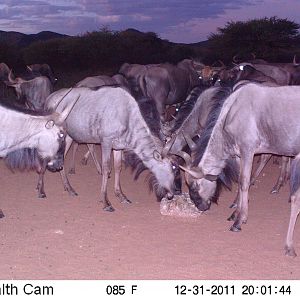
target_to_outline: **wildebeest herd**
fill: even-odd
[[[64,158],[74,141],[70,173],[75,173],[74,157],[78,144],[86,144],[88,148],[84,161],[91,155],[102,178],[100,197],[104,210],[112,212],[114,209],[107,195],[107,184],[113,167],[115,173],[114,194],[122,202],[131,202],[122,191],[120,182],[122,161],[133,168],[135,179],[145,170],[150,171],[149,184],[159,200],[182,194],[182,184],[181,171],[189,189],[189,196],[200,211],[208,210],[212,202],[217,201],[222,187],[231,188],[233,182],[238,183],[238,193],[232,206],[235,210],[229,218],[233,223],[230,230],[239,231],[248,218],[248,196],[249,188],[273,154],[281,158],[281,167],[279,179],[271,192],[277,192],[286,181],[290,179],[290,192],[291,212],[285,248],[285,255],[296,256],[293,244],[293,232],[300,209],[300,134],[298,118],[300,114],[300,67],[295,58],[289,63],[271,63],[254,57],[247,61],[238,61],[235,56],[231,65],[227,66],[220,61],[210,66],[187,58],[175,65],[169,63],[145,65],[124,63],[114,76],[101,75],[87,77],[71,87],[61,89],[53,92],[56,79],[48,64],[28,66],[29,77],[16,77],[5,63],[0,63],[0,78],[2,82],[2,98],[6,97],[8,88],[14,88],[16,95],[14,103],[2,102],[0,109],[2,130],[0,144],[0,153],[9,168],[35,170],[38,174],[37,190],[40,198],[46,197],[44,186],[44,175],[47,169],[60,172],[65,190],[71,195],[77,194],[71,185],[63,167]],[[260,155],[260,166],[252,173],[254,155]],[[101,145],[101,161],[97,160],[94,145]],[[0,209],[0,218],[5,216]]]

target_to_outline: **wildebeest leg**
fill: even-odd
[[[291,196],[291,210],[289,224],[286,240],[285,249],[285,254],[293,257],[297,256],[293,246],[293,238],[294,228],[296,223],[297,217],[300,211],[300,188],[299,188],[294,195]]]
[[[105,143],[105,142],[101,144],[102,150],[101,154],[102,158],[102,182],[100,194],[100,201],[103,202],[103,209],[106,211],[110,212],[114,211],[114,209],[108,199],[107,192],[107,184],[109,175],[110,167],[111,161],[110,163],[111,158],[111,154],[112,148],[111,143]]]
[[[260,158],[259,165],[252,176],[251,181],[251,185],[255,185],[254,184],[257,178],[258,177],[265,166],[270,159],[272,155],[270,154],[262,154]]]
[[[239,200],[240,196],[239,188],[236,196],[233,202],[229,207],[231,208],[235,208],[235,209],[237,208],[237,204]],[[233,212],[232,216],[227,219],[229,221],[235,220],[235,215]],[[238,166],[240,166],[240,159],[239,157],[235,157],[235,161],[236,160]]]
[[[44,189],[44,175],[46,171],[46,163],[44,160],[39,170],[37,170],[37,172],[39,175],[38,181],[36,189],[38,190],[38,197],[41,198],[46,198],[46,195]]]
[[[237,204],[239,200],[239,189],[237,193],[237,194],[233,202],[229,207],[230,208],[237,208]],[[231,216],[230,218],[228,218],[229,221],[233,220]]]
[[[71,162],[70,165],[69,172],[67,173],[71,174],[75,174],[75,156],[79,145],[78,143],[74,141],[73,143],[72,156]]]
[[[60,172],[61,177],[63,182],[64,190],[67,191],[68,191],[69,195],[73,196],[77,196],[78,195],[71,185],[70,184],[64,169],[64,167]],[[64,157],[65,155],[65,158],[68,151],[69,150],[73,140],[67,134],[66,139],[66,145]]]
[[[102,170],[101,165],[98,160],[96,156],[96,154],[94,148],[94,144],[87,144],[89,151],[88,153],[90,153],[92,157],[96,167],[99,174],[102,175]]]
[[[120,201],[122,203],[131,203],[131,202],[125,195],[122,191],[120,183],[120,175],[122,168],[122,151],[113,150],[114,160],[115,181],[114,183],[115,195]]]
[[[237,208],[231,218],[235,220],[234,223],[230,229],[232,231],[239,231],[241,230],[241,226],[242,224],[247,222],[248,214],[248,197],[252,167],[253,159],[253,155],[252,155],[248,153],[242,156],[240,162],[240,166],[239,187],[239,191],[240,199],[239,197]]]
[[[289,157],[282,156],[281,165],[280,173],[276,183],[274,187],[272,188],[271,193],[278,193],[280,189],[287,180],[288,179],[288,175],[287,173],[289,161],[290,160]]]
[[[89,149],[84,155],[81,161],[82,166],[83,165],[87,165],[88,160],[90,153]],[[88,144],[87,145],[88,147]]]
[[[2,210],[0,208],[0,218],[3,218],[5,216]]]
[[[291,184],[290,182],[291,194],[290,200],[291,202],[291,207],[289,225],[286,239],[285,248],[285,253],[286,255],[295,257],[296,253],[293,246],[293,238],[294,228],[296,223],[297,217],[300,211],[300,179],[299,181],[300,175],[300,155],[298,155],[293,161],[291,165]]]

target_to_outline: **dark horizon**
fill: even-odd
[[[122,31],[128,28],[134,28],[143,32],[156,32],[160,38],[179,43],[193,43],[207,40],[209,35],[216,32],[218,27],[224,27],[228,21],[245,21],[251,19],[276,16],[280,18],[286,18],[300,24],[300,1],[292,0],[281,1],[273,0],[201,0],[190,0],[186,1],[176,0],[142,0],[137,3],[129,0],[97,0],[81,0],[77,1],[69,0],[2,0],[0,6],[0,30],[20,32],[27,34],[35,34],[42,31],[48,31],[75,36],[84,34],[89,31],[96,31],[107,25],[111,30]]]

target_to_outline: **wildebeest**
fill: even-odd
[[[102,181],[100,199],[103,203],[104,210],[113,212],[113,208],[108,199],[107,192],[107,182],[110,169],[110,165],[111,151],[114,150],[115,187],[115,195],[122,201],[128,202],[127,198],[123,193],[120,186],[121,156],[121,151],[125,150],[133,152],[139,159],[144,167],[148,169],[154,175],[155,179],[153,186],[158,197],[162,198],[167,195],[170,197],[176,192],[175,179],[175,172],[179,172],[179,169],[173,164],[171,159],[163,153],[163,144],[161,140],[153,134],[142,116],[140,109],[135,99],[126,91],[119,87],[103,87],[96,89],[82,88],[73,89],[68,96],[63,99],[58,105],[59,100],[65,92],[65,88],[50,95],[46,102],[46,108],[55,110],[59,112],[74,98],[80,96],[78,101],[66,120],[66,125],[68,136],[67,141],[69,146],[72,139],[80,143],[101,144],[102,154],[101,158],[102,162]],[[65,188],[69,193],[74,194],[75,192],[71,186],[63,169],[62,176]]]
[[[17,96],[18,100],[25,103],[29,108],[37,111],[41,111],[44,106],[44,102],[48,96],[52,93],[53,87],[49,79],[45,76],[40,76],[30,80],[25,80],[20,77],[14,78],[11,71],[8,76],[8,81],[6,81],[7,86],[11,86],[15,89]]]
[[[198,201],[209,207],[209,200],[215,192],[216,185],[215,181],[232,157],[237,157],[240,166],[239,181],[239,198],[237,208],[229,219],[235,221],[231,227],[231,231],[241,231],[241,225],[247,221],[248,215],[248,193],[250,182],[253,158],[255,154],[266,153],[288,156],[296,156],[291,171],[291,214],[285,249],[286,255],[295,256],[296,254],[293,245],[293,233],[296,219],[300,209],[299,189],[300,185],[299,175],[300,171],[299,167],[300,137],[298,127],[298,120],[300,112],[300,104],[298,98],[300,91],[300,86],[266,87],[251,83],[242,87],[229,96],[226,100],[217,119],[211,128],[204,148],[202,143],[200,148],[196,150],[195,158],[192,163],[192,167],[184,168],[189,177],[190,194],[192,199],[196,197]]]
[[[75,87],[82,87],[95,88],[103,86],[116,86],[118,85],[130,92],[129,84],[127,80],[122,74],[116,74],[111,77],[107,75],[102,75],[86,77],[75,85]],[[102,174],[101,165],[98,160],[95,153],[93,144],[87,144],[88,150],[81,161],[86,166],[90,153],[92,157],[96,167],[99,174]],[[75,155],[77,151],[79,144],[73,141],[73,146],[72,157],[70,165],[69,174],[75,174]]]
[[[57,78],[54,74],[52,70],[49,65],[44,63],[45,64],[34,64],[28,65],[26,66],[31,76],[31,78],[26,78],[28,79],[32,79],[36,77],[43,76],[47,77],[53,85],[57,82],[58,79]]]
[[[85,78],[76,84],[75,87],[85,87],[94,88],[106,85],[106,86],[111,85],[119,85],[129,90],[129,84],[127,80],[123,75],[120,74],[116,74],[112,76],[104,75],[90,76]]]
[[[4,157],[8,166],[12,169],[27,169],[46,168],[52,171],[57,171],[62,169],[63,165],[65,145],[65,139],[66,133],[63,126],[64,122],[74,105],[74,101],[69,103],[60,113],[48,114],[41,115],[27,110],[21,110],[14,107],[9,107],[0,105],[0,124],[1,128],[0,139],[0,157]],[[0,217],[4,216],[0,209]]]
[[[2,92],[2,96],[7,96],[7,88],[4,82],[8,80],[8,76],[10,71],[9,67],[4,63],[0,63],[0,85]]]
[[[192,60],[186,59],[174,65],[168,63],[156,65],[138,66],[134,65],[132,66],[127,64],[122,66],[119,71],[119,73],[125,76],[130,82],[134,81],[134,85],[139,85],[144,95],[154,100],[162,121],[166,121],[164,115],[166,106],[182,102],[187,96],[193,87],[201,84],[198,72],[200,72],[201,66],[197,70],[197,65]]]

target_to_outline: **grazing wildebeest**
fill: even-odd
[[[13,78],[11,70],[8,76],[8,81],[6,81],[7,86],[11,86],[15,89],[17,96],[18,100],[22,101],[23,100],[27,106],[31,109],[38,111],[42,110],[44,106],[44,102],[48,96],[52,93],[53,87],[49,79],[45,76],[40,76],[30,80],[25,80],[19,77]]]
[[[239,181],[239,199],[236,209],[229,219],[235,221],[231,227],[231,231],[241,231],[241,225],[247,221],[248,215],[248,198],[253,158],[254,154],[267,153],[295,157],[291,171],[291,214],[285,248],[286,255],[292,256],[296,255],[293,245],[293,235],[295,222],[300,210],[300,204],[299,189],[300,185],[299,174],[300,132],[297,128],[300,111],[300,104],[298,98],[300,87],[296,86],[266,87],[251,83],[240,88],[227,98],[217,119],[206,136],[207,142],[200,144],[200,148],[195,151],[195,157],[192,163],[192,167],[184,168],[187,174],[191,198],[195,200],[208,209],[210,205],[209,200],[215,192],[216,180],[232,157],[237,157],[240,166]]]
[[[25,78],[28,79],[32,79],[36,77],[45,76],[49,79],[53,86],[57,81],[58,80],[55,76],[52,70],[49,65],[44,63],[45,64],[35,64],[27,65],[27,69],[29,72],[31,76],[31,78]]]
[[[46,108],[55,110],[59,112],[74,98],[81,96],[66,120],[66,126],[68,135],[67,140],[67,148],[73,140],[82,143],[101,144],[102,154],[101,158],[102,164],[102,181],[100,199],[103,203],[103,209],[107,211],[113,211],[114,209],[108,199],[107,192],[107,182],[110,170],[110,165],[111,151],[113,150],[114,157],[115,181],[115,195],[123,202],[129,202],[127,198],[123,193],[120,186],[120,178],[122,151],[124,150],[132,152],[138,157],[144,167],[148,169],[154,176],[155,180],[153,186],[159,199],[165,196],[171,197],[176,192],[175,175],[180,170],[173,164],[171,159],[163,151],[163,144],[161,140],[151,132],[141,113],[140,109],[135,99],[125,90],[119,87],[101,87],[97,89],[83,88],[75,88],[58,104],[59,100],[65,92],[65,88],[50,95],[46,102]],[[63,169],[61,172],[65,189],[71,194],[76,194],[68,181]]]
[[[123,75],[136,86],[138,85],[142,90],[143,94],[154,101],[162,121],[166,121],[164,115],[166,106],[176,104],[182,102],[187,96],[191,89],[198,85],[201,85],[198,72],[200,72],[202,65],[197,69],[198,65],[191,60],[186,59],[174,65],[168,63],[156,65],[139,66],[133,65],[132,69],[129,64],[123,65],[118,72]]]
[[[0,157],[4,157],[8,166],[12,169],[37,169],[46,168],[52,171],[62,170],[64,158],[65,142],[66,133],[63,126],[66,118],[70,112],[75,102],[68,105],[59,113],[41,115],[27,110],[21,110],[11,106],[11,108],[0,104],[0,124],[1,128],[0,139]],[[0,209],[0,217],[4,216]]]

